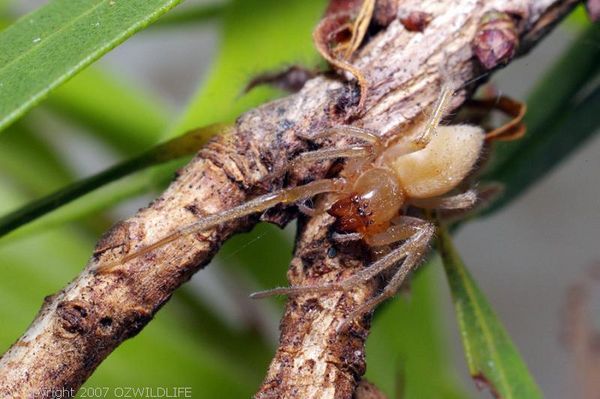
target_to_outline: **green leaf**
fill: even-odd
[[[44,215],[2,237],[0,241],[0,245],[8,244],[11,240],[18,240],[66,225],[72,222],[77,222],[94,215],[96,215],[133,197],[139,196],[148,191],[148,176],[144,174],[129,177],[105,186],[100,189],[83,196],[65,206]],[[110,226],[104,226],[101,231],[97,232],[96,236]]]
[[[36,104],[49,92],[126,39],[152,22],[182,0],[54,0],[45,6],[30,14],[23,17],[9,28],[0,33],[0,129],[4,128]]]
[[[0,218],[0,237],[23,225],[32,221],[96,189],[121,178],[136,171],[188,155],[192,155],[199,150],[209,137],[227,128],[221,125],[211,125],[206,127],[193,130],[184,135],[157,146],[142,154],[97,174],[81,180],[44,197],[34,201]]]
[[[230,5],[225,26],[225,41],[219,60],[215,65],[206,87],[202,89],[183,119],[179,126],[198,126],[209,120],[230,120],[243,111],[262,102],[278,93],[272,89],[254,90],[253,95],[245,96],[242,102],[237,101],[240,92],[253,75],[251,71],[245,75],[233,74],[226,66],[234,65],[241,66],[256,73],[280,65],[291,59],[318,59],[312,45],[310,32],[324,5],[321,1],[308,2],[302,5],[284,5],[271,0],[271,2],[260,1],[254,2],[240,2]],[[145,154],[77,183],[28,205],[0,219],[0,236],[74,199],[127,174],[166,160],[157,161]],[[265,42],[263,57],[252,57],[249,44],[256,41]],[[124,193],[116,193],[113,198],[106,197],[109,202],[105,205],[114,204],[114,198],[128,198],[131,194],[139,192],[123,186]],[[267,18],[268,23],[262,23],[266,29],[255,30],[256,22],[253,18]],[[83,216],[82,211],[66,212],[69,221],[75,215]],[[221,113],[211,112],[212,117],[208,118],[200,110],[214,109]],[[51,223],[42,223],[41,226],[54,226],[60,219],[50,217]],[[84,207],[90,211],[97,211],[100,205],[95,202],[94,206]],[[274,31],[279,31],[278,40],[270,40]],[[98,79],[98,83],[102,84],[102,77],[91,75],[90,80]],[[219,95],[214,95],[212,87],[220,87]],[[171,169],[161,171],[161,174],[171,174]],[[238,77],[231,80],[230,75]],[[288,23],[292,19],[296,24]],[[154,154],[163,152],[154,150]]]
[[[478,384],[486,384],[497,397],[504,399],[519,399],[524,398],[533,399],[542,397],[541,393],[530,374],[526,366],[513,343],[485,297],[476,284],[460,258],[454,246],[448,233],[444,227],[439,227],[438,246],[443,262],[452,294],[459,326],[469,370],[472,376]]]

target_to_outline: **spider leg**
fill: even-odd
[[[304,202],[299,202],[297,205],[299,212],[307,216],[312,217],[316,215],[317,213],[316,209],[311,207],[312,206],[307,205],[306,201],[302,201]]]
[[[96,269],[100,273],[109,272],[115,268],[189,234],[210,229],[219,225],[248,215],[266,210],[277,204],[289,204],[307,199],[321,193],[330,192],[343,192],[346,187],[346,182],[342,179],[322,179],[304,185],[267,194],[250,200],[243,204],[217,214],[209,215],[196,222],[178,229],[158,241],[126,255],[122,259],[101,265]],[[360,139],[366,143],[362,145],[352,145],[340,148],[328,148],[301,154],[290,163],[288,169],[292,168],[299,163],[338,158],[374,158],[380,150],[381,146],[380,138],[367,130],[348,126],[341,126],[322,131],[315,136],[325,137],[337,133],[342,133]],[[303,204],[300,207],[301,211],[309,215],[319,212]]]
[[[354,137],[358,139],[362,140],[373,145],[381,145],[381,139],[373,132],[367,129],[349,125],[335,125],[335,126],[319,131],[315,135],[311,136],[311,139],[324,138],[336,134],[341,134],[345,136]]]
[[[418,136],[413,140],[405,143],[400,147],[402,151],[401,155],[409,154],[424,149],[429,143],[436,133],[445,114],[451,102],[454,91],[453,85],[442,85],[440,96],[434,106],[431,114]]]
[[[346,328],[348,324],[358,317],[372,311],[378,305],[382,302],[392,297],[398,292],[409,273],[416,267],[423,258],[427,247],[435,231],[435,226],[428,222],[424,222],[424,224],[420,229],[419,233],[415,234],[414,238],[408,241],[405,245],[410,243],[410,247],[404,260],[388,283],[382,292],[370,300],[359,306],[354,310],[340,323],[336,329],[338,333]]]
[[[338,243],[344,243],[348,242],[357,241],[363,239],[363,234],[359,233],[346,233],[342,234],[335,232],[334,232],[331,237],[332,240]]]
[[[345,187],[345,181],[342,179],[323,179],[311,182],[304,185],[281,190],[254,198],[236,207],[224,211],[217,214],[208,215],[198,221],[178,229],[172,233],[152,244],[131,253],[116,261],[105,264],[98,267],[98,272],[105,273],[138,257],[148,253],[180,238],[190,234],[210,229],[224,223],[268,209],[278,204],[288,204],[314,196],[321,193],[343,191]]]
[[[418,232],[419,227],[408,223],[402,223],[402,217],[399,223],[395,224],[391,226],[385,231],[381,233],[376,234],[370,237],[366,237],[366,242],[371,246],[378,247],[387,245],[404,240],[409,238]]]
[[[466,192],[452,196],[444,197],[437,197],[422,199],[413,199],[409,201],[410,204],[423,209],[434,210],[434,209],[445,210],[453,210],[468,209],[475,205],[478,199],[477,192],[474,190],[468,190]]]
[[[302,153],[293,159],[288,165],[287,169],[290,170],[297,166],[299,163],[312,162],[340,158],[369,158],[373,157],[374,151],[372,147],[368,145],[362,146],[351,146],[339,148],[328,148]]]
[[[256,299],[277,295],[296,295],[337,291],[346,291],[352,289],[358,284],[368,281],[375,276],[392,267],[420,247],[422,242],[428,242],[433,234],[433,225],[423,221],[415,234],[414,232],[407,241],[378,260],[366,268],[356,273],[348,278],[338,282],[313,285],[284,287],[256,292],[250,295],[251,298]]]
[[[373,152],[380,152],[383,148],[383,144],[379,136],[378,136],[373,132],[367,129],[348,125],[337,125],[332,127],[322,130],[310,136],[297,133],[300,138],[307,140],[314,140],[327,138],[333,135],[339,134],[345,137],[352,137],[362,141],[366,144],[370,146],[376,151]]]
[[[435,133],[441,121],[444,116],[452,98],[455,89],[449,85],[443,85],[440,96],[434,107],[433,111],[421,134],[414,143],[416,147],[414,151],[417,151],[426,147]]]
[[[313,208],[306,204],[306,202],[300,203],[298,205],[299,211],[307,216],[312,217],[316,215],[324,213],[328,209],[338,200],[340,196],[345,194],[345,191],[341,191],[334,193],[330,193],[329,197],[320,202],[317,206]]]

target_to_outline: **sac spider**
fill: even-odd
[[[405,209],[410,206],[426,210],[459,210],[471,208],[477,200],[476,191],[470,190],[453,196],[443,196],[455,189],[473,169],[481,154],[486,137],[502,140],[518,127],[525,108],[521,104],[515,112],[515,101],[504,107],[500,100],[498,107],[515,117],[510,123],[487,134],[480,127],[469,125],[440,126],[454,92],[450,86],[445,85],[428,121],[416,139],[401,138],[390,146],[385,147],[379,137],[364,129],[348,126],[339,126],[319,133],[311,139],[324,138],[334,134],[342,134],[354,138],[360,143],[341,148],[327,148],[301,154],[291,162],[289,170],[299,163],[345,158],[345,166],[337,178],[321,179],[296,187],[284,189],[257,197],[221,213],[209,215],[194,223],[178,229],[157,242],[125,256],[120,261],[99,266],[99,272],[106,273],[115,267],[154,250],[185,235],[203,231],[242,217],[265,211],[278,204],[297,204],[301,212],[310,215],[325,211],[336,218],[332,239],[338,242],[362,240],[372,248],[387,249],[389,245],[399,244],[363,270],[340,282],[317,285],[282,287],[251,294],[252,299],[276,295],[296,295],[348,290],[385,272],[396,269],[384,289],[374,297],[352,311],[339,327],[338,331],[355,318],[373,310],[378,304],[395,295],[408,275],[424,257],[435,231],[435,225],[427,220],[405,215]],[[322,193],[333,193],[334,201],[320,209],[309,209],[303,202]]]

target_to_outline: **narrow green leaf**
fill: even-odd
[[[148,174],[130,176],[105,186],[100,189],[91,192],[54,211],[44,215],[3,236],[0,240],[0,245],[7,244],[11,241],[26,238],[31,235],[36,235],[52,229],[59,228],[70,223],[85,220],[100,214],[110,208],[124,202],[129,199],[148,193]],[[96,238],[109,227],[112,223],[102,225],[94,223],[93,233]]]
[[[9,28],[0,33],[0,129],[4,128],[41,100],[47,93],[74,75],[79,71],[138,31],[142,29],[180,2],[180,0],[53,0],[45,6],[30,14],[23,17]]]
[[[73,175],[63,161],[59,159],[51,146],[26,123],[22,121],[10,126],[4,134],[0,136],[0,175],[7,178],[11,185],[30,198],[38,197],[65,185],[73,180]],[[98,230],[108,224],[105,216],[97,212],[91,217],[83,221],[86,227],[90,228],[98,234],[103,230]],[[26,160],[27,167],[24,167],[24,160]]]
[[[504,399],[533,399],[542,397],[541,393],[530,374],[526,366],[513,343],[485,297],[470,275],[453,245],[450,236],[444,227],[439,228],[438,246],[446,272],[452,294],[469,370],[478,385],[486,384],[497,397]]]
[[[98,188],[121,178],[136,171],[188,155],[194,154],[205,143],[207,138],[225,129],[224,125],[211,125],[206,127],[193,130],[184,135],[159,145],[140,155],[110,168],[97,174],[81,180],[40,199],[34,201],[0,218],[0,237],[19,227],[88,193]]]

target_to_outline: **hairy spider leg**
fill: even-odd
[[[288,295],[293,296],[305,294],[320,293],[325,293],[333,291],[346,291],[354,288],[357,284],[365,282],[394,266],[399,261],[403,258],[409,255],[411,250],[415,248],[415,242],[422,242],[423,236],[427,234],[427,229],[422,226],[430,225],[424,221],[420,221],[421,227],[417,229],[417,233],[413,233],[407,241],[369,266],[359,271],[353,275],[339,282],[310,285],[300,286],[282,287],[256,292],[250,295],[251,298],[258,299],[278,295]],[[411,226],[416,226],[415,222],[415,218],[409,217]],[[398,218],[401,224],[402,218]]]
[[[437,197],[421,199],[411,199],[408,201],[411,205],[428,210],[448,210],[467,209],[475,205],[478,199],[477,191],[473,189],[453,196]]]
[[[318,211],[308,205],[304,202],[299,202],[297,205],[299,212],[307,216],[312,217],[316,215]]]
[[[419,262],[423,259],[428,246],[435,232],[435,227],[432,223],[424,222],[415,235],[398,249],[392,251],[388,256],[396,254],[396,264],[404,257],[403,261],[393,276],[386,285],[382,292],[355,309],[340,323],[336,329],[338,333],[342,331],[354,320],[358,317],[372,311],[378,305],[384,301],[394,296],[399,290],[409,273],[418,266]],[[402,252],[398,252],[402,248]]]
[[[301,133],[297,133],[297,136],[305,140],[309,140],[313,141],[319,139],[327,138],[333,135],[340,134],[346,137],[353,137],[371,145],[377,153],[383,148],[383,144],[379,136],[370,130],[364,128],[347,125],[335,125],[335,126],[321,130],[312,135],[305,135]]]
[[[417,233],[419,227],[411,223],[403,223],[401,218],[400,221],[388,227],[386,231],[376,234],[370,237],[365,237],[366,242],[371,246],[378,247],[389,245],[409,238]]]
[[[292,169],[301,163],[310,162],[314,162],[338,158],[368,158],[373,156],[373,151],[372,147],[367,145],[365,146],[355,145],[357,146],[352,146],[337,148],[328,148],[302,153],[300,154],[290,162],[288,169]]]
[[[362,146],[358,145],[339,148],[329,148],[303,153],[297,156],[289,165],[288,170],[292,169],[301,163],[308,162],[313,162],[331,159],[342,158],[350,159],[355,158],[373,158],[374,150],[372,146],[368,145]],[[324,209],[320,209],[316,210],[310,207],[303,202],[299,202],[298,207],[300,212],[306,215],[311,216],[324,211]]]
[[[395,218],[391,222],[392,224],[384,232],[378,233],[372,236],[365,236],[360,233],[347,233],[343,234],[335,232],[332,235],[332,240],[338,243],[343,243],[357,241],[363,239],[371,246],[376,247],[386,246],[393,243],[404,240],[409,238],[418,232],[418,228],[423,222],[422,220],[414,217],[406,216],[400,216]]]
[[[104,273],[109,272],[116,267],[159,248],[184,236],[209,229],[219,225],[248,215],[266,210],[278,204],[289,204],[321,193],[343,191],[346,182],[342,179],[323,179],[311,182],[301,186],[281,190],[254,198],[238,206],[216,214],[209,215],[196,222],[183,227],[176,230],[172,233],[152,244],[131,253],[116,261],[105,264],[98,267],[98,272]]]
[[[333,232],[331,236],[332,240],[338,243],[343,243],[361,240],[362,239],[364,238],[364,235],[360,233],[343,233]]]
[[[323,179],[308,183],[304,185],[267,194],[250,200],[243,204],[217,214],[207,216],[196,222],[181,228],[152,244],[125,256],[121,259],[98,267],[98,272],[103,273],[109,272],[116,267],[148,253],[180,238],[186,235],[206,230],[241,217],[266,210],[278,204],[288,204],[310,198],[318,194],[328,192],[342,192],[345,188],[345,182],[341,179]],[[339,148],[322,149],[301,154],[291,162],[292,167],[300,162],[324,160],[338,158],[350,158],[371,157],[381,145],[378,137],[367,131],[350,127],[340,127],[326,130],[320,133],[323,137],[336,133],[344,133],[365,141],[365,145],[358,145]]]
[[[423,131],[414,143],[417,147],[416,151],[425,147],[429,142],[436,131],[450,104],[450,102],[454,93],[454,89],[449,85],[442,85],[441,94],[436,103],[433,109],[433,111]]]

